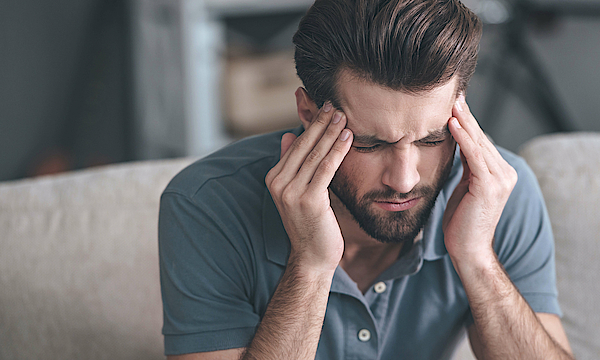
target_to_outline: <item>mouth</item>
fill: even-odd
[[[421,199],[419,196],[415,198],[410,199],[403,201],[396,201],[390,200],[392,201],[384,200],[374,201],[375,204],[384,210],[389,211],[403,211],[408,210],[413,207],[416,206]]]

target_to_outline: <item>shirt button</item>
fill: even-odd
[[[365,329],[361,329],[358,333],[358,339],[363,342],[366,342],[370,340],[371,336],[371,334],[369,330]]]
[[[386,284],[383,282],[378,282],[378,283],[374,285],[374,289],[376,293],[383,293],[386,289]]]

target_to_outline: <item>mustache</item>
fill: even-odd
[[[424,197],[430,194],[436,190],[431,187],[427,186],[414,189],[407,193],[402,193],[398,192],[393,189],[389,188],[382,190],[374,190],[367,193],[362,197],[362,201],[375,201],[398,202],[402,202],[411,199],[419,197]]]

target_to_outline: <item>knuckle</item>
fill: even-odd
[[[476,141],[477,146],[480,148],[485,148],[487,145],[489,141],[487,137],[483,131],[481,130],[480,129],[480,133]]]
[[[505,169],[504,174],[503,189],[508,192],[512,191],[518,180],[518,174],[516,170],[511,166],[507,164],[507,166]]]
[[[473,159],[478,162],[483,162],[484,160],[483,155],[480,149],[478,148],[474,148],[472,152]]]
[[[288,207],[294,204],[294,203],[296,199],[296,195],[294,191],[288,187],[286,187],[282,192],[281,197],[281,201],[284,205]]]
[[[293,149],[297,149],[307,147],[309,143],[309,139],[305,136],[301,136],[297,138],[296,138],[292,145]]]
[[[265,178],[265,182],[268,188],[271,185],[275,177],[275,173],[274,169],[272,169],[266,174]]]
[[[272,193],[281,194],[284,187],[283,181],[280,176],[275,176],[267,185],[269,189]]]
[[[513,186],[517,183],[519,176],[518,177],[518,172],[511,166],[509,166],[509,174],[511,182],[513,185]]]
[[[320,166],[322,172],[329,173],[335,171],[337,167],[333,160],[329,158],[326,158],[321,161]]]
[[[322,125],[327,125],[329,122],[329,120],[327,116],[328,113],[326,113],[322,112],[316,119],[316,123]]]
[[[322,156],[318,149],[313,149],[308,155],[305,161],[305,162],[310,163],[318,162],[321,158]]]
[[[308,196],[304,195],[305,196],[301,196],[298,200],[298,205],[299,205],[301,209],[307,209],[311,207],[312,203],[311,199]]]

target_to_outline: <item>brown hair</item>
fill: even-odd
[[[316,0],[301,21],[298,29],[294,36],[296,70],[309,95],[319,108],[329,99],[338,108],[340,103],[336,96],[336,81],[341,70],[348,69],[360,77],[391,89],[413,93],[430,90],[448,82],[454,75],[458,75],[458,91],[465,91],[469,81],[475,69],[482,26],[479,18],[458,0]]]

